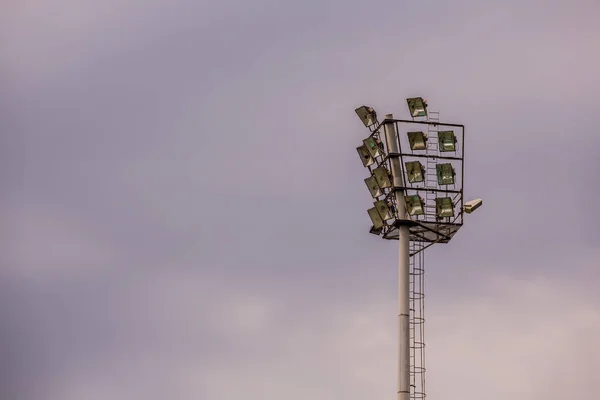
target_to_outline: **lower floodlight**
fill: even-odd
[[[367,210],[368,213],[373,225],[371,229],[371,230],[376,229],[374,230],[382,229],[384,225],[383,219],[382,219],[377,210],[376,207],[374,207]]]
[[[374,176],[370,176],[364,180],[373,198],[377,198],[383,194],[383,192]]]
[[[380,139],[373,137],[375,136],[371,136],[368,138],[363,140],[364,145],[367,149],[371,157],[375,158],[383,155],[384,153],[384,147],[382,142]]]
[[[450,197],[446,197],[444,198],[436,198],[436,213],[437,217],[441,218],[446,217],[454,217],[454,203]]]
[[[442,152],[456,151],[456,145],[457,141],[456,136],[452,130],[447,131],[442,131],[438,132],[439,151]]]
[[[478,198],[478,199],[473,200],[466,202],[465,201],[464,209],[466,213],[470,214],[482,205],[482,199]]]
[[[406,211],[411,215],[420,215],[424,214],[424,200],[418,195],[410,195],[405,197]]]
[[[370,154],[366,146],[364,144],[363,146],[357,147],[357,151],[360,157],[364,167],[367,167],[375,163],[374,159]]]
[[[389,188],[392,187],[391,177],[389,171],[384,167],[380,167],[376,168],[372,171],[373,175],[377,182],[377,183],[381,189]]]
[[[427,146],[427,138],[428,140],[427,134],[421,131],[407,132],[409,143],[411,150],[426,150]]]
[[[446,163],[444,164],[436,164],[437,179],[439,185],[450,185],[454,184],[455,180],[455,171],[451,163]]]
[[[411,161],[405,163],[408,180],[411,183],[423,182],[425,174],[425,167],[418,161]]]
[[[364,123],[365,127],[369,127],[377,123],[377,116],[375,111],[372,107],[366,106],[363,105],[355,110],[355,111],[363,123]]]
[[[414,98],[408,98],[407,100],[409,111],[412,117],[427,117],[427,104],[425,100],[421,97],[416,97]]]
[[[382,220],[386,221],[394,218],[394,216],[391,209],[391,204],[388,204],[385,200],[375,201],[374,205],[378,213]]]
[[[376,226],[371,226],[369,233],[376,235],[380,235],[383,229],[383,227],[377,228],[374,227]]]

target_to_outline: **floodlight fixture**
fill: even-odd
[[[421,97],[417,97],[413,98],[408,98],[407,101],[410,113],[413,118],[418,117],[427,117],[427,104],[425,100]]]
[[[362,144],[362,146],[357,147],[357,151],[360,157],[364,167],[367,167],[375,163],[374,159],[370,154],[366,146]]]
[[[454,203],[450,197],[445,197],[443,198],[436,198],[436,214],[439,218],[448,217],[454,217]]]
[[[437,178],[439,185],[450,185],[454,184],[455,179],[455,171],[451,163],[445,163],[436,165]]]
[[[363,105],[355,110],[355,111],[363,123],[364,123],[365,127],[369,127],[377,123],[377,116],[375,111],[372,107]]]
[[[406,210],[410,215],[420,215],[424,214],[424,200],[418,195],[408,195],[410,196],[405,196]]]
[[[456,145],[457,141],[456,136],[452,130],[447,131],[442,131],[438,132],[438,136],[439,150],[441,152],[456,151]]]
[[[367,210],[368,213],[373,225],[371,229],[372,230],[379,230],[383,228],[384,224],[383,220],[379,214],[376,207],[374,207]]]
[[[383,192],[374,176],[370,176],[364,180],[373,198],[377,198],[383,194]]]
[[[363,140],[364,145],[367,149],[372,158],[376,158],[380,156],[384,155],[384,146],[381,140],[373,136],[371,136],[366,139]]]
[[[427,134],[421,131],[416,131],[412,132],[408,132],[408,138],[411,150],[426,150],[427,146]]]
[[[482,199],[478,198],[479,199],[476,199],[466,202],[464,208],[466,213],[470,214],[482,205]]]
[[[382,220],[385,221],[389,220],[394,218],[390,205],[384,200],[379,200],[374,203],[374,205]]]
[[[372,172],[380,188],[383,189],[392,187],[391,179],[389,171],[384,167],[377,167],[379,168],[375,168]]]
[[[411,183],[423,182],[425,174],[425,167],[418,161],[411,161],[405,163],[408,180]]]
[[[374,227],[376,226],[372,226],[369,231],[369,233],[376,235],[380,235],[383,229],[383,227],[377,228]]]

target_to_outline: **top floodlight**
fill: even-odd
[[[369,127],[377,123],[377,116],[375,111],[372,107],[366,106],[363,105],[355,110],[355,111],[363,123],[364,123],[365,127]]]
[[[367,150],[371,156],[371,157],[376,158],[383,155],[384,153],[384,148],[383,144],[380,139],[373,137],[375,136],[371,136],[366,139],[363,140],[364,145],[366,146]]]
[[[413,118],[418,117],[427,117],[427,104],[425,100],[421,97],[414,98],[408,98],[407,101],[410,113]]]
[[[367,167],[375,163],[374,159],[370,154],[366,146],[364,144],[363,146],[357,147],[357,151],[360,157],[364,167]]]
[[[453,131],[442,131],[438,132],[439,151],[442,152],[456,151],[456,145],[457,141],[456,136]]]
[[[427,146],[427,134],[421,131],[417,131],[419,132],[408,132],[408,138],[411,150],[426,150]]]

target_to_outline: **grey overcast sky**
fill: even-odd
[[[391,399],[395,397],[396,245],[368,234],[370,197],[362,181],[366,174],[354,149],[367,134],[353,110],[364,103],[374,106],[379,113],[407,117],[405,98],[424,95],[443,120],[467,125],[466,197],[483,197],[485,205],[470,217],[452,243],[431,249],[426,255],[427,389],[430,400],[598,399],[600,362],[600,218],[596,209],[600,192],[600,139],[597,120],[600,108],[600,3],[596,0],[496,1],[206,0],[4,0],[0,6],[0,389],[5,400],[148,400]]]

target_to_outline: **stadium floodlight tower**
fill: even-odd
[[[434,244],[449,242],[463,224],[464,213],[471,213],[482,205],[481,198],[463,203],[465,125],[439,122],[439,113],[428,111],[427,101],[420,97],[407,99],[411,120],[394,119],[392,114],[387,114],[381,124],[373,107],[361,106],[355,110],[364,125],[370,130],[370,134],[357,149],[363,164],[371,173],[365,182],[374,201],[368,212],[372,225],[370,232],[385,239],[399,241],[398,297],[399,334],[398,339],[398,400],[425,399],[424,308],[424,250]],[[399,126],[408,127],[399,135]]]

